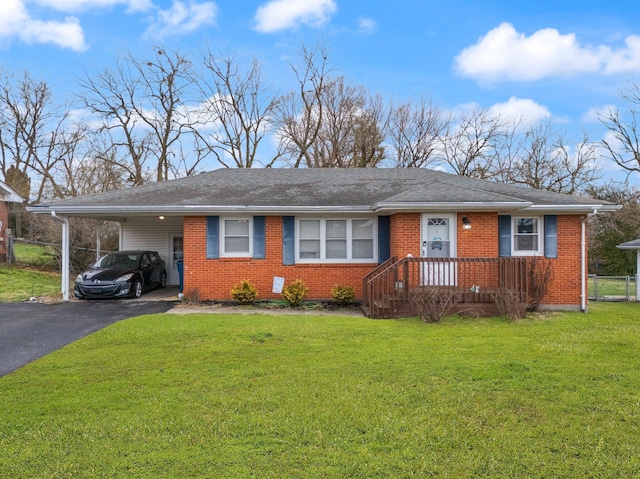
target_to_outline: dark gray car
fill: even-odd
[[[111,298],[134,297],[138,298],[145,292],[157,287],[164,288],[167,281],[166,264],[155,251],[120,251],[105,255],[85,271],[77,276],[74,289],[75,296],[79,298]]]

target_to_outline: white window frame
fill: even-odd
[[[511,246],[512,256],[542,256],[544,253],[544,224],[543,217],[539,216],[520,216],[516,217],[512,217],[511,240]],[[537,250],[516,250],[516,241],[518,220],[522,220],[523,219],[533,219],[537,221],[537,231],[535,235],[537,236]]]
[[[239,258],[252,257],[253,255],[253,221],[252,217],[220,217],[219,234],[219,256],[232,258],[235,257]],[[248,223],[248,228],[249,250],[240,252],[226,252],[226,221],[240,221]]]
[[[377,217],[359,217],[297,217],[295,224],[295,257],[296,263],[378,263],[378,240]],[[326,248],[327,242],[326,225],[327,221],[346,221],[347,236],[346,237],[346,258],[326,258]],[[300,225],[301,221],[320,221],[320,258],[301,258],[300,255],[301,230]],[[372,239],[373,258],[353,258],[353,221],[372,221]]]

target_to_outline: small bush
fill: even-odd
[[[290,305],[294,307],[299,306],[306,296],[308,292],[308,288],[304,284],[302,280],[298,279],[288,286],[284,287],[282,294],[284,298]]]
[[[529,263],[527,274],[528,290],[528,298],[530,305],[532,311],[539,311],[542,301],[548,292],[554,277],[554,271],[551,262],[545,259],[534,257]]]
[[[462,301],[462,295],[450,289],[444,289],[432,286],[424,286],[414,291],[411,291],[409,295],[409,302],[422,321],[430,323],[440,322],[445,317],[453,314],[455,306]]]
[[[201,291],[197,288],[192,288],[185,291],[181,301],[189,305],[199,305],[201,302]]]
[[[331,289],[331,294],[333,301],[337,303],[339,306],[344,307],[354,302],[355,296],[355,291],[354,287],[337,285]]]
[[[526,317],[527,303],[516,290],[508,289],[504,289],[493,295],[493,300],[501,315],[510,321],[514,321],[518,319]]]
[[[240,284],[235,286],[231,289],[230,293],[232,298],[239,303],[245,305],[252,304],[255,300],[258,294],[258,289],[247,280],[243,280]]]

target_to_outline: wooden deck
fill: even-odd
[[[496,315],[498,311],[494,301],[495,294],[505,290],[516,291],[525,301],[527,296],[527,258],[448,258],[442,259],[420,258],[392,258],[378,267],[363,279],[363,312],[370,318],[382,318],[403,317],[416,315],[410,301],[411,294],[427,288],[442,292],[442,298],[452,294],[457,295],[458,302],[452,307],[453,311],[479,316]]]

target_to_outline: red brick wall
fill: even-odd
[[[457,215],[457,251],[458,257],[465,258],[494,258],[498,257],[498,217],[497,213],[461,213]],[[467,230],[463,230],[463,223],[462,219],[465,215],[471,222],[471,229]]]
[[[284,277],[287,285],[300,278],[309,289],[308,299],[331,299],[330,291],[335,285],[353,286],[359,299],[362,295],[362,278],[376,266],[375,264],[310,264],[282,265],[282,219],[278,216],[267,216],[266,221],[266,259],[232,258],[206,259],[206,217],[184,217],[184,291],[197,287],[203,299],[230,300],[230,291],[234,285],[238,284],[243,280],[249,280],[258,290],[258,299],[282,299],[281,294],[272,293],[273,276]]]
[[[420,242],[421,234],[421,215],[418,213],[399,213],[391,216],[390,221],[390,255],[400,259],[411,253],[414,257],[420,257],[421,253],[421,246]]]
[[[582,216],[566,216],[558,215],[558,257],[550,260],[554,269],[554,275],[549,292],[544,300],[544,305],[580,305],[581,299],[581,275],[580,271],[581,257],[581,228]],[[458,214],[458,257],[498,257],[498,213],[469,213],[467,214]],[[462,216],[467,216],[471,222],[472,227],[469,231],[462,228]]]
[[[198,288],[203,299],[230,300],[229,290],[235,285],[246,279],[252,282],[259,290],[259,299],[270,299],[281,298],[280,294],[271,293],[274,275],[284,277],[286,285],[296,279],[302,279],[309,290],[309,299],[329,299],[331,287],[338,284],[355,287],[357,298],[362,298],[362,277],[377,266],[372,264],[307,264],[286,266],[282,264],[282,220],[280,216],[268,216],[266,220],[266,259],[232,258],[206,259],[206,217],[185,217],[184,222],[184,258],[185,262],[184,283],[185,289]],[[544,303],[550,305],[580,305],[580,252],[581,216],[558,216],[558,258],[552,260],[556,274],[550,292]],[[457,248],[459,257],[498,257],[498,213],[459,213],[457,217]],[[420,257],[421,213],[400,213],[391,216],[390,225],[391,255],[401,258],[411,254],[415,257]],[[463,230],[462,216],[467,216],[472,224],[471,230]]]

